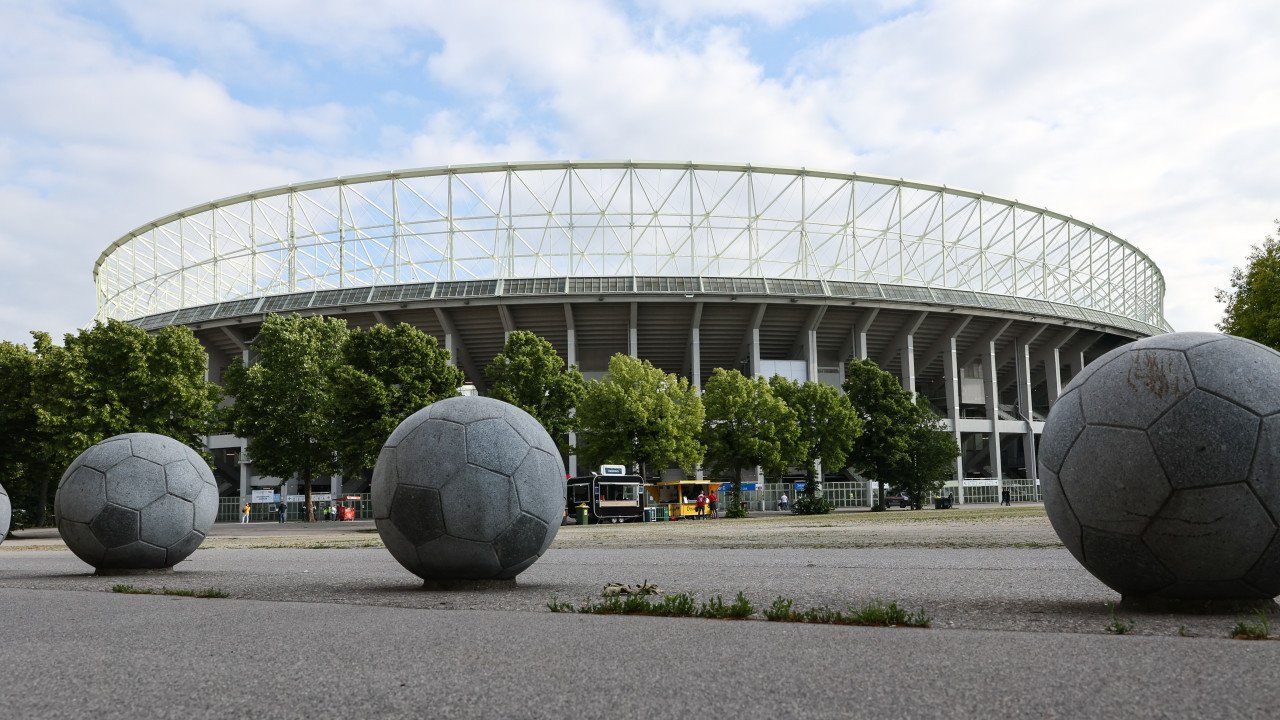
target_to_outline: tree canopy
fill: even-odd
[[[689,473],[702,459],[703,449],[699,441],[704,415],[702,402],[686,378],[663,372],[646,361],[618,353],[610,359],[608,376],[602,380],[587,382],[577,412],[579,425],[577,452],[589,466],[601,463],[617,463],[639,468],[645,478],[674,463]]]
[[[732,488],[727,517],[743,516],[744,512],[741,506],[741,473],[743,469],[759,466],[769,469],[781,468],[797,459],[789,455],[796,451],[799,432],[796,415],[786,403],[775,395],[768,381],[762,378],[748,378],[738,371],[715,368],[702,393],[706,416],[702,435],[706,450],[706,465],[715,473],[732,473]]]
[[[1254,246],[1244,268],[1234,267],[1230,279],[1231,290],[1217,290],[1217,300],[1226,304],[1223,320],[1217,325],[1223,332],[1253,340],[1280,351],[1280,239],[1268,235],[1262,244]],[[1276,220],[1277,230],[1280,231],[1280,220]]]
[[[328,411],[334,424],[333,443],[343,475],[355,478],[374,466],[383,445],[391,433],[405,418],[430,403],[456,395],[463,380],[462,371],[450,364],[449,351],[440,347],[436,338],[408,324],[402,323],[392,327],[379,324],[367,330],[353,330],[344,337],[339,360],[331,366]]]
[[[941,421],[923,399],[919,399],[907,434],[907,449],[895,465],[894,484],[896,488],[907,493],[917,509],[928,498],[938,494],[946,482],[953,477],[956,457],[961,453],[952,433],[943,426]]]
[[[805,494],[812,495],[816,489],[816,465],[819,461],[824,468],[832,470],[843,467],[852,451],[855,442],[862,432],[862,422],[848,397],[835,387],[815,382],[798,383],[779,376],[775,376],[768,381],[774,393],[795,413],[798,430],[795,449],[792,454],[793,462],[804,465],[806,473]]]
[[[312,481],[313,475],[333,473],[340,469],[336,460],[335,425],[332,420],[333,386],[330,382],[342,361],[341,350],[348,334],[345,320],[320,316],[304,317],[295,314],[287,316],[269,315],[252,344],[258,361],[247,367],[237,358],[224,373],[227,392],[236,398],[229,411],[234,432],[248,439],[248,450],[256,468],[264,474],[286,479],[296,474],[303,479],[306,507],[311,509]]]
[[[502,351],[485,368],[489,396],[512,404],[528,412],[544,426],[564,452],[568,449],[568,434],[576,428],[577,421],[574,412],[584,393],[584,380],[576,366],[568,367],[549,341],[531,332],[517,330],[509,334]]]
[[[895,378],[872,361],[855,358],[848,363],[843,389],[862,421],[863,432],[849,456],[848,465],[864,473],[880,483],[880,504],[883,504],[886,484],[893,484],[895,474],[905,461],[912,439],[911,432],[916,420],[917,407],[911,393],[904,389]]]

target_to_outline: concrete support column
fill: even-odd
[[[630,306],[628,333],[628,355],[634,358],[638,358],[638,332],[637,328],[638,322],[638,303],[632,302]]]
[[[997,360],[996,345],[995,341],[989,341],[984,352],[984,373],[986,381],[986,400],[987,412],[990,419],[990,429],[989,452],[992,470],[998,481],[997,497],[1003,489],[1003,474],[1000,442],[999,419],[999,387],[997,375]]]
[[[943,363],[947,410],[948,416],[952,424],[953,436],[958,446],[961,446],[961,435],[959,429],[960,395],[957,338],[953,336],[948,339],[948,346],[943,353]],[[960,503],[964,503],[963,477],[963,453],[955,459],[954,478],[957,483],[957,499]]]
[[[569,366],[577,365],[576,346],[576,331],[571,303],[564,303],[564,309],[567,332],[567,356],[566,361]],[[567,472],[572,477],[578,476],[576,454],[570,454],[568,458],[568,465]],[[568,437],[570,446],[575,446],[577,442],[575,432],[570,432]]]
[[[907,390],[914,396],[916,393],[916,383],[914,341],[914,334],[910,333],[906,335],[901,351],[902,363],[901,371],[903,387]]]
[[[240,441],[240,448],[238,457],[238,461],[240,480],[240,491],[241,503],[247,502],[253,492],[250,483],[251,478],[248,450],[248,441],[242,438]]]
[[[1025,424],[1025,429],[1023,438],[1024,448],[1024,458],[1026,466],[1026,475],[1028,479],[1036,478],[1035,457],[1035,440],[1033,428],[1033,405],[1031,395],[1031,362],[1029,345],[1020,339],[1015,339],[1015,365],[1017,376],[1016,380],[1018,396],[1019,412]]]
[[[807,369],[807,379],[811,382],[817,382],[819,378],[818,366],[817,329],[810,329],[805,334],[805,358]]]
[[[865,360],[869,359],[869,350],[867,340],[868,331],[879,312],[878,308],[870,308],[860,316],[854,326],[854,350],[855,356],[859,359]]]

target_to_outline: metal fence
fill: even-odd
[[[224,497],[220,499],[216,522],[237,522],[241,520],[244,503],[237,497]],[[369,493],[345,496],[344,498],[357,497],[358,499],[344,499],[333,504],[356,508],[355,519],[360,520],[372,519],[372,507]],[[250,522],[278,522],[279,518],[275,510],[277,503],[250,503]],[[286,503],[287,508],[285,518],[286,523],[300,521],[304,502]],[[323,520],[323,508],[330,503],[326,502],[314,502],[317,520]]]

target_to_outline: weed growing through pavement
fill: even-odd
[[[212,598],[229,598],[229,594],[219,589],[213,588],[202,590],[174,589],[162,587],[158,590],[149,588],[141,588],[127,584],[117,584],[112,587],[112,592],[126,594],[160,595],[199,598],[205,599]]]
[[[1236,624],[1231,633],[1232,639],[1251,640],[1261,640],[1270,638],[1269,619],[1264,610],[1254,610],[1254,620],[1242,620]]]
[[[931,627],[931,619],[921,608],[912,614],[893,601],[872,600],[861,606],[850,605],[845,612],[822,606],[818,606],[799,611],[795,610],[793,600],[779,596],[764,613],[767,620],[777,622],[795,622],[804,623],[896,627]]]
[[[1112,634],[1122,635],[1127,634],[1133,631],[1135,627],[1134,623],[1125,621],[1118,618],[1115,613],[1116,605],[1112,602],[1107,603],[1110,620],[1104,627],[1105,631]]]

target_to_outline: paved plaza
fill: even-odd
[[[1273,679],[1280,660],[1280,642],[1229,640],[1239,616],[1151,615],[1121,612],[1134,631],[1121,637],[1104,631],[1117,595],[1087,574],[1065,550],[1046,541],[1044,519],[991,514],[991,522],[949,521],[925,510],[886,518],[774,518],[563,529],[551,550],[509,589],[426,591],[379,546],[371,523],[217,525],[206,544],[172,574],[98,578],[46,531],[28,531],[0,546],[0,600],[5,626],[0,663],[7,671],[0,698],[15,717],[499,717],[1099,717],[1270,717],[1274,711]],[[931,629],[835,627],[764,622],[553,614],[545,603],[597,597],[604,582],[643,582],[704,597],[745,593],[760,610],[781,594],[802,607],[892,600],[933,617]],[[121,581],[143,588],[221,589],[226,600],[112,594]]]

